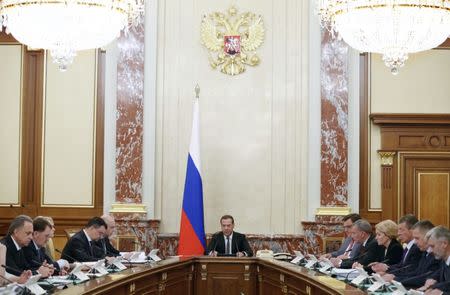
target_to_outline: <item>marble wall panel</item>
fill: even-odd
[[[143,115],[144,111],[143,107],[144,95],[144,19],[138,26],[130,28],[129,32],[121,36],[117,42],[119,53],[117,65],[117,93],[116,128],[116,202],[127,203],[142,203],[143,139]]]
[[[347,206],[348,202],[348,94],[348,46],[341,40],[336,39],[326,30],[322,30],[321,53],[321,79],[320,83],[321,93],[321,202],[321,206]]]
[[[152,249],[156,248],[157,244],[157,235],[159,228],[159,220],[148,220],[145,218],[145,214],[129,213],[113,213],[116,223],[116,235],[115,240],[117,248],[121,251],[144,251],[147,253]],[[135,240],[138,243],[134,243]]]
[[[304,253],[321,254],[321,248],[320,239],[314,233],[309,233],[305,235],[274,235],[252,234],[246,234],[249,243],[255,254],[258,250],[269,249],[277,253],[284,252],[293,253],[294,250],[298,250]],[[161,255],[165,257],[175,255],[177,255],[178,239],[178,234],[158,234],[157,238],[157,242]],[[207,234],[207,244],[208,244],[212,234]]]

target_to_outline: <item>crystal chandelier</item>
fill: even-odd
[[[332,32],[336,32],[350,46],[362,52],[382,53],[384,63],[391,69],[392,74],[397,74],[399,69],[403,66],[408,57],[408,53],[412,53],[435,48],[444,42],[450,33],[450,0],[318,0],[318,13],[323,27],[330,28]]]
[[[144,0],[0,0],[0,30],[6,26],[6,33],[11,33],[17,41],[32,48],[49,50],[53,59],[59,66],[60,70],[65,70],[76,55],[76,51],[97,48],[104,46],[120,35],[120,31],[130,25],[139,23],[144,11]]]

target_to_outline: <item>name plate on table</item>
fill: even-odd
[[[368,275],[366,274],[361,274],[359,275],[351,281],[352,284],[359,285],[366,279],[368,278]]]
[[[155,249],[151,250],[148,256],[151,259],[156,262],[163,260],[161,258],[157,256],[157,254],[159,250],[160,249]]]
[[[296,256],[298,257],[296,257],[290,261],[290,263],[297,264],[304,258],[302,257]]]
[[[28,281],[24,284],[24,287],[31,291],[33,294],[38,295],[46,294],[46,291],[37,284],[39,283],[37,283],[41,276],[42,275],[36,275],[31,277],[30,277]]]
[[[356,278],[355,278],[350,282],[356,285],[359,285],[364,282],[363,281],[369,277],[368,273],[362,268],[355,268],[355,270],[357,270],[359,274]]]
[[[294,251],[294,253],[296,256],[293,260],[289,261],[294,264],[298,264],[305,258],[303,254],[299,251]]]
[[[396,288],[396,290],[391,294],[396,295],[404,295],[408,294],[408,290],[401,284],[403,283],[398,282],[394,280],[393,279],[392,283]]]
[[[384,283],[376,281],[376,282],[373,283],[367,290],[371,292],[375,292],[376,291],[385,285],[384,284]]]
[[[326,273],[331,267],[330,265],[326,265],[322,267],[319,269],[319,272]]]
[[[315,260],[308,260],[307,264],[306,262],[305,268],[309,268],[310,269],[314,267],[314,265],[318,262]]]
[[[121,271],[127,269],[127,268],[123,263],[122,265],[121,259],[120,257],[116,257],[111,263],[113,265],[118,269]]]
[[[91,267],[91,274],[93,274],[97,276],[98,277],[103,276],[108,274],[108,272],[107,270],[104,266],[104,259],[98,261],[93,265]],[[93,270],[95,270],[95,273],[93,273]]]
[[[81,270],[85,267],[84,266],[83,264],[77,264],[73,270],[71,271],[70,275],[74,276],[75,277],[79,280],[81,281],[85,281],[89,280],[89,277]]]

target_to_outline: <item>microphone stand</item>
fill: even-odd
[[[69,273],[67,277],[68,280],[71,280],[74,285],[78,284],[77,283],[78,278],[72,273]],[[65,253],[64,255],[73,260],[75,264],[76,263],[79,263],[86,267],[91,271],[92,269],[91,267],[82,263],[78,261],[73,257]],[[54,250],[62,255],[64,253],[58,249],[56,249]],[[89,277],[90,280],[94,279],[92,278],[94,277]]]
[[[20,295],[32,295],[31,291],[28,288],[20,286],[20,285],[15,282],[14,282],[2,275],[0,275],[0,278],[6,281],[10,284],[11,284],[16,287],[20,289],[21,291],[17,294]],[[7,270],[7,268],[11,268],[10,267],[3,265],[0,266],[6,269],[4,270]],[[13,291],[12,289],[11,291]]]

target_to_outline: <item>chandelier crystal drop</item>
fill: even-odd
[[[122,29],[126,29],[131,25],[138,24],[144,12],[144,0],[0,0],[0,31],[4,25],[7,33],[11,33],[17,41],[32,48],[49,50],[55,63],[59,65],[60,70],[64,70],[72,63],[77,51],[103,47],[119,36]]]
[[[450,34],[450,0],[318,0],[318,12],[322,27],[329,28],[333,33],[337,33],[348,45],[362,52],[382,53],[384,62],[390,69],[393,74],[397,74],[400,67],[404,65],[409,53],[417,52],[432,49],[443,43]]]

